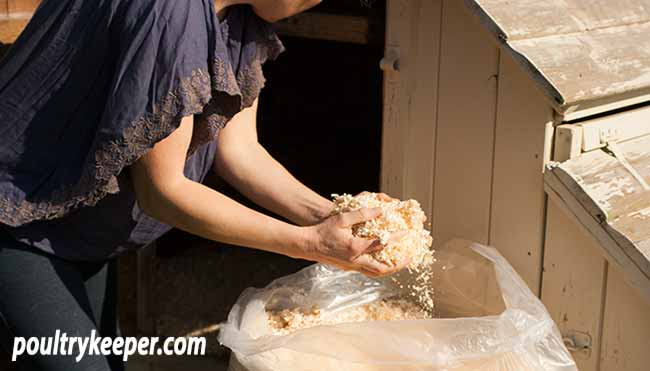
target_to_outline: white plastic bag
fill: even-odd
[[[231,311],[227,322],[220,327],[220,342],[233,350],[230,371],[388,371],[479,370],[484,371],[577,370],[574,362],[563,344],[560,334],[545,308],[501,255],[494,249],[456,239],[436,252],[435,283],[436,320],[378,321],[311,327],[283,336],[274,336],[268,324],[265,308],[275,309],[319,307],[323,315],[395,295],[399,291],[387,280],[375,280],[356,273],[344,272],[322,265],[315,265],[275,281],[265,288],[245,290]]]

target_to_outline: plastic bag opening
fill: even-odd
[[[234,351],[231,370],[266,371],[391,370],[492,370],[496,371],[551,370],[578,370],[562,342],[560,334],[545,308],[502,256],[494,249],[466,241],[453,240],[437,250],[434,285],[437,318],[422,320],[360,322],[307,328],[282,336],[274,335],[268,323],[266,309],[319,307],[324,315],[399,294],[399,289],[387,279],[378,280],[317,264],[273,282],[265,289],[246,289],[233,308],[226,323],[221,326],[220,341]]]

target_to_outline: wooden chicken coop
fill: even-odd
[[[389,194],[419,199],[432,217],[433,234],[440,243],[456,236],[495,246],[506,257],[534,291],[538,293],[556,321],[581,370],[636,371],[649,370],[647,348],[650,337],[650,104],[650,0],[544,1],[518,0],[391,0],[387,7],[385,56],[380,66],[385,70],[382,169],[382,189]]]

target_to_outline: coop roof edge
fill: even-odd
[[[636,105],[641,103],[650,102],[650,81],[644,85],[633,89],[615,91],[608,94],[593,95],[584,99],[572,99],[559,88],[546,73],[544,68],[540,68],[530,56],[516,46],[516,42],[531,40],[526,38],[511,39],[507,32],[497,21],[495,16],[481,4],[481,0],[464,0],[467,7],[479,18],[480,22],[495,38],[501,46],[531,77],[543,92],[554,109],[567,120],[571,120],[599,113]],[[550,38],[554,36],[545,35],[533,39]],[[635,25],[622,25],[618,27],[631,27]]]

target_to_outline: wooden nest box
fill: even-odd
[[[383,191],[399,197],[418,198],[432,217],[433,236],[441,243],[457,236],[497,247],[549,308],[581,370],[648,370],[646,348],[650,340],[650,104],[650,0],[603,1],[459,0],[389,0],[387,4],[385,69],[382,183]]]

